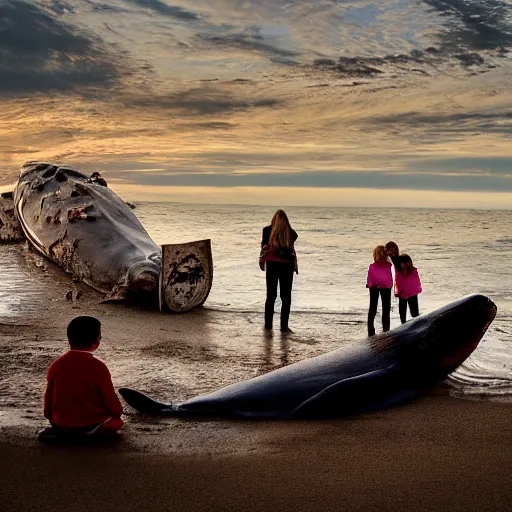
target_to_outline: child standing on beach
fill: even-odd
[[[44,415],[52,425],[39,433],[39,441],[44,442],[51,442],[61,438],[73,438],[95,434],[115,434],[120,430],[124,423],[121,417],[123,409],[114,389],[110,373],[105,363],[94,357],[93,352],[99,347],[101,338],[101,322],[95,318],[88,316],[80,316],[73,319],[66,328],[70,349],[53,362],[48,371],[47,384],[44,396]]]
[[[389,331],[390,327],[391,291],[393,285],[393,281],[391,269],[392,264],[388,261],[386,247],[380,244],[373,251],[373,255],[374,263],[369,265],[367,279],[367,288],[369,288],[370,300],[368,315],[368,335],[372,337],[375,333],[374,321],[377,311],[379,294],[381,298],[382,314],[382,324],[384,332]]]
[[[422,288],[420,278],[417,270],[413,265],[411,257],[405,253],[400,256],[400,270],[396,272],[395,279],[395,294],[399,299],[399,313],[402,324],[406,322],[407,310],[407,304],[409,307],[411,317],[419,317],[418,294],[422,292]]]

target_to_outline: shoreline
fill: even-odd
[[[0,490],[3,511],[97,511],[226,510],[325,511],[329,510],[508,511],[512,508],[512,404],[483,400],[453,398],[443,383],[412,403],[336,420],[231,420],[212,418],[179,419],[147,417],[126,409],[122,441],[110,446],[40,446],[35,435],[44,425],[42,399],[47,369],[52,360],[67,349],[65,330],[70,319],[83,313],[100,318],[104,336],[97,354],[110,367],[115,387],[128,386],[145,391],[164,400],[183,399],[334,349],[339,345],[326,335],[334,329],[340,344],[359,339],[365,326],[358,322],[326,325],[311,318],[291,336],[263,333],[261,312],[229,312],[200,308],[184,315],[171,315],[128,305],[100,303],[101,295],[83,284],[72,284],[67,275],[49,265],[33,285],[45,290],[43,299],[30,304],[29,312],[0,321]],[[65,300],[69,288],[83,293],[78,300]],[[53,286],[42,285],[50,279]]]

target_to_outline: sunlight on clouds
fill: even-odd
[[[61,62],[70,68],[43,67],[20,78],[0,99],[0,184],[12,184],[25,160],[44,160],[88,171],[99,170],[112,182],[149,190],[159,172],[162,188],[173,182],[166,177],[194,175],[176,194],[205,199],[204,185],[220,201],[233,202],[233,191],[248,202],[264,201],[271,188],[259,189],[268,175],[268,185],[282,186],[275,175],[286,175],[296,187],[285,195],[291,201],[348,201],[341,191],[351,187],[350,196],[367,202],[387,200],[401,204],[408,196],[402,191],[364,191],[364,187],[377,187],[375,175],[389,173],[395,177],[384,186],[416,189],[415,200],[451,207],[458,202],[485,204],[499,196],[477,193],[485,190],[512,191],[504,166],[512,157],[512,61],[506,52],[491,52],[483,36],[507,42],[509,36],[501,14],[505,7],[487,14],[501,17],[492,29],[473,20],[466,28],[464,9],[472,9],[471,2],[444,16],[435,5],[397,0],[329,2],[262,0],[185,1],[138,0],[105,2],[68,0],[63,11],[55,4],[36,0],[0,6],[6,20],[19,16],[5,33],[9,68],[1,69],[7,77],[16,78],[18,52],[23,51],[36,63],[44,53],[38,39],[58,35],[51,49],[69,57]],[[377,72],[340,72],[343,57],[383,57],[400,53],[398,64]],[[449,51],[468,39],[479,65],[463,64]],[[37,25],[43,32],[26,47],[20,44],[19,34]],[[468,191],[463,194],[419,192],[434,186],[448,188]],[[317,58],[332,59],[330,68],[314,64]],[[92,68],[70,65],[95,59]],[[474,176],[493,178],[492,186]],[[316,188],[305,194],[303,187],[310,184]],[[325,174],[348,173],[339,179]],[[426,46],[437,45],[429,54]],[[432,57],[436,64],[425,63]]]
[[[129,169],[124,163],[131,162],[131,169],[160,168],[165,172],[232,172],[236,174],[289,172],[386,170],[390,172],[422,171],[421,164],[441,159],[488,157],[492,165],[492,158],[512,157],[512,141],[505,127],[498,133],[482,129],[479,115],[484,112],[491,116],[485,123],[512,122],[505,114],[512,105],[512,93],[490,94],[511,77],[501,70],[492,76],[472,77],[462,86],[455,80],[423,80],[410,83],[406,91],[383,89],[370,93],[364,89],[353,90],[335,86],[313,93],[303,88],[291,88],[290,82],[270,84],[262,91],[258,85],[217,83],[213,99],[229,110],[190,118],[174,111],[174,104],[181,96],[200,105],[208,97],[208,89],[193,87],[194,92],[160,99],[153,97],[149,106],[137,106],[138,97],[122,95],[116,100],[97,100],[91,102],[77,96],[5,101],[0,127],[0,157],[5,179],[16,172],[24,161],[38,159],[108,171],[112,168]],[[273,97],[278,103],[273,106],[230,108]],[[453,170],[438,168],[440,174]],[[429,121],[421,121],[428,114]],[[447,112],[453,113],[447,121]]]

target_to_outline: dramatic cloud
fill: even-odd
[[[377,79],[392,76],[411,74],[435,75],[441,68],[445,73],[455,64],[464,68],[483,66],[489,69],[497,66],[496,59],[506,55],[512,45],[512,4],[497,0],[472,1],[468,0],[423,0],[427,5],[431,6],[434,12],[439,12],[443,15],[440,21],[445,28],[432,34],[433,45],[426,47],[415,47],[407,53],[392,53],[385,55],[367,55],[361,54],[354,56],[342,55],[336,59],[326,58],[315,59],[313,63],[317,68],[332,71],[342,76]]]
[[[257,27],[253,27],[249,33],[240,33],[223,36],[204,35],[200,37],[206,42],[223,47],[228,47],[253,52],[257,52],[268,57],[271,61],[286,64],[297,64],[292,58],[301,55],[296,51],[284,49],[272,44],[261,35]]]
[[[168,5],[160,0],[126,0],[126,2],[131,3],[144,8],[148,9],[156,14],[163,15],[182,20],[195,20],[200,18],[195,13],[184,9],[180,7],[172,6]]]
[[[366,120],[367,123],[373,125],[376,123],[393,125],[397,127],[411,127],[420,128],[426,132],[455,132],[462,134],[465,132],[481,132],[501,134],[507,135],[511,133],[512,127],[512,111],[508,112],[499,111],[497,112],[471,112],[440,114],[430,114],[418,112],[412,112],[373,117]]]
[[[0,73],[2,77],[0,81],[0,91],[21,94],[35,91],[58,90],[68,90],[79,86],[100,85],[104,86],[113,83],[120,75],[115,63],[115,59],[104,50],[98,42],[80,33],[75,29],[60,22],[38,6],[20,0],[10,1],[3,0],[0,4]],[[62,4],[57,4],[53,8],[62,9]]]
[[[61,164],[104,171],[112,181],[131,183],[148,191],[208,187],[228,192],[231,187],[293,190],[293,195],[332,190],[378,190],[397,195],[400,190],[511,191],[512,95],[509,52],[512,45],[512,2],[499,0],[359,0],[355,1],[257,0],[0,0],[0,165],[4,185],[27,159],[54,160]]]
[[[459,49],[484,50],[504,50],[512,45],[512,33],[510,26],[512,15],[512,5],[502,0],[485,0],[477,2],[462,0],[423,0],[429,5],[446,15],[446,22],[447,30],[441,32],[438,36],[442,43],[443,50],[453,52]]]
[[[252,108],[265,107],[272,107],[278,104],[277,99],[260,99],[248,100],[238,99],[229,94],[225,91],[212,88],[200,87],[163,96],[138,96],[130,97],[125,100],[128,105],[136,107],[144,107],[150,109],[156,108],[162,111],[169,111],[183,115],[211,115],[231,112],[248,110]],[[220,125],[218,124],[214,127],[225,126],[225,123]]]

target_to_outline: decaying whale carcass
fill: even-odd
[[[160,249],[152,240],[130,208],[108,187],[106,181],[96,172],[89,177],[75,170],[45,163],[30,162],[24,165],[14,191],[15,212],[25,235],[33,247],[69,273],[94,288],[106,294],[109,299],[136,299],[145,302],[157,304],[161,266]]]

